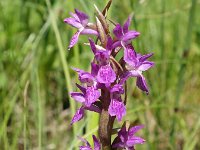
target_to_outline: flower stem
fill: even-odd
[[[102,89],[102,96],[103,94],[102,103],[102,107],[103,107],[102,111],[100,115],[99,128],[99,134],[100,140],[102,144],[102,149],[105,150],[111,150],[111,137],[113,125],[114,119],[116,117],[111,117],[108,112],[108,108],[110,103],[110,98],[109,91],[105,90],[107,89]]]

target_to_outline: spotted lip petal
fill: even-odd
[[[100,96],[100,92],[93,87],[88,87],[86,90],[85,100],[86,98],[85,103],[85,105],[88,107],[90,107],[92,103],[96,102],[94,101],[98,101],[97,100]]]
[[[116,116],[119,122],[120,121],[121,121],[123,116],[126,114],[126,109],[123,103],[124,102],[122,102],[118,100],[113,99],[112,101],[111,99],[111,102],[109,106],[108,111],[111,116]]]
[[[104,65],[106,66],[102,66],[99,70],[97,75],[97,79],[99,83],[105,83],[103,84],[112,83],[116,80],[116,75],[114,71],[110,65]]]

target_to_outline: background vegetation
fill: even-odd
[[[87,37],[82,36],[78,44],[70,51],[66,50],[70,39],[76,30],[63,23],[63,19],[69,16],[69,12],[77,8],[89,14],[92,20],[94,20],[94,2],[101,10],[105,5],[107,0],[59,0],[55,1],[43,0],[1,0],[0,5],[0,120],[0,150],[6,150],[25,149],[64,150],[73,149],[80,144],[77,135],[88,138],[98,130],[96,125],[98,118],[89,114],[87,115],[86,119],[72,127],[68,125],[77,106],[68,96],[69,91],[75,90],[75,83],[77,80],[77,76],[70,68],[71,66],[89,70],[89,63],[92,57],[92,54],[88,47],[81,44],[87,41]],[[134,15],[131,28],[141,32],[141,35],[134,43],[136,50],[142,53],[153,52],[155,53],[152,60],[156,62],[156,66],[145,74],[150,88],[150,92],[149,96],[143,93],[135,87],[135,79],[129,80],[128,87],[128,111],[125,119],[133,121],[136,124],[145,124],[146,128],[138,133],[147,140],[146,144],[137,146],[136,149],[168,149],[187,150],[200,149],[200,93],[200,20],[200,0],[113,0],[113,4],[109,12],[109,18],[117,22],[123,23],[132,12]],[[120,123],[114,126],[119,127]]]

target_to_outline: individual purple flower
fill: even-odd
[[[147,85],[146,81],[143,75],[142,76],[142,72],[147,70],[154,66],[154,62],[148,61],[147,59],[151,57],[154,54],[152,53],[145,55],[137,54],[134,50],[134,48],[130,45],[126,45],[128,46],[124,46],[124,60],[126,63],[126,67],[128,71],[122,80],[123,81],[124,81],[129,77],[137,77],[137,81],[136,84],[140,89],[144,91],[148,94],[149,91]]]
[[[73,36],[71,40],[68,48],[70,49],[71,48],[78,42],[79,35],[81,34],[85,34],[98,35],[98,33],[95,29],[89,28],[89,22],[88,24],[89,19],[88,15],[87,15],[84,13],[76,9],[75,8],[75,13],[70,13],[71,15],[71,17],[64,19],[64,22],[78,29],[78,30]]]
[[[92,148],[88,141],[82,138],[79,138],[81,141],[85,143],[85,146],[80,146],[79,149],[82,150],[92,150]],[[101,150],[101,146],[99,141],[96,137],[95,135],[91,136],[93,137],[94,149],[95,150]]]
[[[113,42],[111,37],[109,37],[107,42],[106,49],[100,46],[97,47],[92,39],[89,39],[90,45],[91,48],[95,56],[95,59],[100,66],[109,64],[110,60],[110,56],[112,51],[112,44]]]
[[[139,126],[135,126],[128,129],[127,129],[124,125],[118,133],[118,135],[114,140],[112,146],[114,148],[124,148],[130,150],[134,150],[134,145],[138,144],[142,144],[146,141],[143,138],[135,136],[134,134],[139,130],[143,128],[145,126],[141,125]]]
[[[109,106],[108,111],[111,116],[116,116],[119,122],[120,121],[121,121],[123,116],[126,114],[126,109],[124,103],[122,101],[114,99],[112,99]]]
[[[114,34],[117,39],[117,41],[113,43],[112,48],[115,48],[124,45],[130,44],[133,39],[140,35],[140,33],[136,31],[132,30],[129,31],[129,27],[131,22],[131,17],[129,16],[127,20],[123,26],[123,27],[119,24],[117,24],[113,31]]]
[[[99,91],[92,86],[90,87],[84,88],[80,86],[82,89],[82,93],[78,92],[72,92],[70,93],[71,97],[75,99],[75,100],[84,104],[84,106],[88,107],[92,106],[90,105],[99,99],[98,98],[100,97],[100,91]]]
[[[89,40],[91,48],[95,56],[95,60],[96,60],[99,66],[99,71],[98,69],[97,77],[96,77],[98,82],[101,83],[108,85],[108,86],[116,80],[116,75],[114,71],[110,65],[110,59],[111,49],[112,39],[110,38],[108,38],[108,40],[107,44],[106,49],[100,49],[100,50],[96,48],[94,41],[93,42],[90,38]]]

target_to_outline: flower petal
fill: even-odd
[[[136,85],[142,90],[146,92],[148,94],[149,91],[148,90],[147,84],[145,79],[142,75],[138,77],[137,76],[137,81]]]
[[[99,70],[99,65],[96,64],[92,62],[91,65],[91,74],[94,76],[96,76]]]
[[[85,83],[89,86],[92,86],[94,84],[94,80],[95,80],[93,75],[87,72],[86,72],[83,70],[76,68],[72,68],[73,70],[77,72],[79,76],[79,80],[83,83]]]
[[[82,25],[85,26],[87,25],[89,17],[88,18],[88,14],[87,16],[84,12],[78,11],[80,10],[75,9],[75,12],[78,17],[79,18]]]
[[[128,78],[132,76],[131,72],[128,71],[123,74],[122,75],[120,78],[120,84],[123,85],[126,81]]]
[[[128,46],[124,46],[124,61],[130,65],[131,66],[135,67],[137,64],[136,52],[134,50],[132,46],[133,45],[126,45]]]
[[[82,103],[85,102],[85,99],[83,94],[78,92],[72,92],[71,91],[70,96],[77,101]]]
[[[93,86],[94,77],[89,73],[88,72],[84,72],[84,73],[79,74],[79,79],[82,83],[86,83],[91,86],[92,84]]]
[[[119,39],[123,36],[123,33],[122,28],[120,24],[117,24],[115,28],[113,30],[114,35]]]
[[[136,144],[142,144],[146,141],[142,138],[138,137],[134,136],[134,137],[129,138],[127,142],[126,141],[127,146],[131,146],[130,147]]]
[[[122,41],[126,42],[135,38],[139,36],[141,34],[139,32],[135,31],[131,30],[133,31],[129,31],[123,36]]]
[[[110,91],[111,93],[118,92],[119,94],[123,94],[124,93],[124,89],[122,84],[115,84],[111,89]]]
[[[78,121],[80,121],[84,116],[84,108],[82,107],[78,109],[75,114],[71,122],[71,125]]]
[[[106,48],[109,52],[110,50],[110,54],[111,53],[113,42],[112,38],[109,36],[107,40],[107,43]]]
[[[88,146],[81,146],[80,145],[79,150],[92,150],[92,148]]]
[[[92,105],[88,107],[84,107],[85,111],[86,110],[92,111],[97,113],[101,113],[101,109],[99,107],[92,104]]]
[[[109,51],[105,50],[98,50],[95,55],[95,57],[99,65],[106,65],[110,62],[109,61],[110,58]]]
[[[100,68],[98,72],[97,77],[98,82],[106,84],[107,83],[113,83],[116,79],[116,75],[114,71],[110,65],[106,65],[104,66],[103,66]]]
[[[94,35],[99,36],[99,34],[96,30],[84,28],[81,33],[81,34],[88,35]]]
[[[143,126],[145,125],[137,125],[139,126],[134,126],[130,128],[128,132],[129,136],[133,136],[136,132],[145,127]]]
[[[124,34],[128,32],[128,29],[130,25],[132,17],[130,16],[129,16],[123,27],[123,30]]]
[[[144,55],[139,58],[139,61],[142,62],[143,62],[149,58],[153,55],[153,53],[149,53],[149,54]]]
[[[126,109],[123,103],[124,102],[121,102],[117,100],[113,100],[115,99],[111,100],[111,102],[109,106],[108,111],[111,116],[116,116],[119,122],[120,121],[121,121],[123,116],[126,114]]]
[[[77,21],[75,18],[68,17],[70,18],[66,18],[65,17],[64,22],[74,27],[80,29],[78,28],[84,27],[78,22]]]
[[[71,39],[70,43],[68,47],[68,49],[71,49],[78,41],[78,40],[81,30],[79,31],[77,31],[73,36]]]
[[[100,96],[100,91],[97,90],[93,87],[88,87],[86,90],[85,101],[85,105],[88,107],[90,107],[93,102],[94,104],[95,100],[96,102],[97,100]]]
[[[145,71],[154,66],[154,62],[146,61],[145,62],[141,64],[138,68],[139,71]]]
[[[94,150],[101,150],[101,146],[99,141],[96,137],[95,135],[91,136],[93,137],[94,145]]]
[[[94,42],[91,38],[90,39],[89,37],[89,41],[91,49],[92,50],[95,55],[97,50]]]
[[[78,90],[79,88],[84,95],[86,92],[86,88],[76,83],[76,85],[78,88]]]
[[[121,41],[117,41],[113,43],[112,48],[113,49],[115,49],[117,47],[121,47]]]

